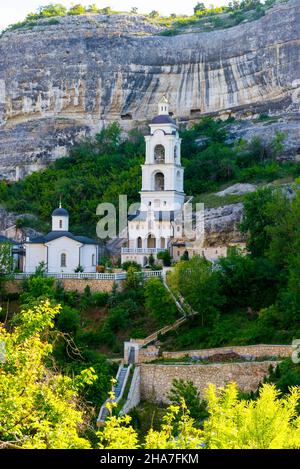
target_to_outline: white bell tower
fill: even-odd
[[[143,266],[147,265],[151,255],[156,259],[159,252],[170,248],[171,239],[182,236],[182,226],[181,219],[185,197],[184,190],[184,170],[181,164],[181,143],[176,122],[170,116],[168,99],[164,96],[158,104],[158,114],[152,121],[150,125],[150,135],[145,137],[146,145],[146,155],[145,162],[142,166],[142,176],[141,205],[135,216],[128,221],[128,233],[127,246],[122,249],[122,263],[128,261],[134,261]]]
[[[184,170],[181,164],[181,140],[179,137],[177,123],[169,116],[169,103],[165,95],[158,104],[158,110],[159,114],[153,119],[150,125],[150,135],[145,137],[146,145],[146,156],[145,163],[142,168],[141,211],[146,211],[150,209],[157,211],[172,211],[176,212],[181,210],[183,205],[185,196],[183,187],[184,177]]]

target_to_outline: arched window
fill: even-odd
[[[66,267],[66,255],[67,254],[63,253],[61,255],[61,267]]]
[[[159,172],[155,174],[154,183],[154,190],[157,191],[163,191],[164,189],[164,174]]]
[[[156,248],[156,238],[151,234],[150,233],[147,239],[147,248]]]
[[[92,254],[92,266],[95,266],[95,254]]]
[[[174,152],[174,158],[175,162],[176,162],[178,154],[177,152],[177,148],[175,145]]]
[[[161,239],[161,248],[164,249],[165,249],[165,239],[163,236]]]
[[[63,223],[61,219],[59,221],[59,226],[60,230],[62,227],[62,223]]]
[[[142,239],[143,238],[139,237],[137,239],[137,248],[142,248]]]
[[[165,162],[165,148],[163,145],[159,144],[160,145],[156,145],[154,149],[154,158],[155,162],[160,164]]]

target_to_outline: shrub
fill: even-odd
[[[106,292],[97,292],[92,295],[92,300],[95,305],[99,307],[103,307],[107,305],[109,297],[109,294]]]
[[[163,265],[167,267],[170,266],[171,266],[171,256],[169,251],[168,250],[164,250],[166,251],[159,252],[157,256],[157,258],[163,261]]]
[[[142,270],[141,265],[137,263],[134,261],[127,261],[122,264],[122,269],[126,271],[128,271],[129,268],[132,267],[136,270],[134,271],[140,271]]]
[[[79,328],[80,324],[80,315],[78,311],[68,306],[63,306],[63,307],[58,317],[57,324],[58,327],[62,332],[71,333],[75,335]]]

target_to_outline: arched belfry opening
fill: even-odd
[[[164,175],[163,173],[159,172],[155,174],[154,179],[154,190],[157,191],[164,191],[165,186]]]
[[[154,157],[155,163],[160,164],[165,163],[165,148],[163,145],[159,144],[155,146],[154,151]]]

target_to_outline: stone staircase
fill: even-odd
[[[118,371],[116,378],[117,382],[115,386],[113,386],[114,400],[112,401],[116,404],[122,399],[126,386],[130,374],[131,364],[128,367],[127,365],[121,364]],[[97,420],[97,426],[99,427],[105,425],[105,419],[109,416],[109,411],[107,405],[110,401],[111,403],[111,399],[107,399],[101,407]]]
[[[127,343],[129,347],[127,359],[125,353],[125,361],[129,364],[127,365],[121,364],[116,377],[117,383],[113,388],[114,396],[115,394],[114,402],[118,403],[123,396],[127,382],[129,377],[130,369],[135,363],[136,352],[135,351],[135,344],[139,350],[158,340],[159,336],[177,328],[184,323],[192,316],[199,314],[199,313],[193,310],[185,301],[181,294],[178,299],[167,283],[166,275],[162,275],[162,279],[163,283],[176,305],[182,316],[172,324],[164,327],[156,331],[144,339],[140,339],[136,340],[132,339]],[[108,398],[101,407],[97,421],[97,426],[102,426],[105,424],[105,420],[109,414],[107,407],[107,403],[111,401]],[[129,394],[134,394],[135,383],[132,381]],[[121,414],[127,413],[122,408]],[[124,407],[126,409],[126,403]]]

